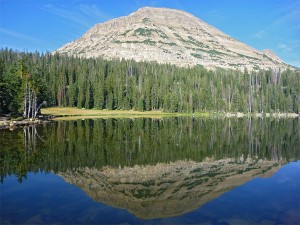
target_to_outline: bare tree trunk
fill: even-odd
[[[44,101],[36,108],[34,118],[35,119],[39,111],[42,106],[48,104],[46,103],[48,102]]]
[[[27,100],[28,94],[28,85],[27,81],[26,81],[24,93],[24,97],[23,108],[23,117],[26,118],[27,116],[27,102],[28,98]]]
[[[37,102],[37,97],[35,92],[33,92],[33,97],[32,95],[33,100],[32,109],[32,113],[31,118],[35,119],[36,109],[36,104],[37,106],[36,100]]]
[[[28,107],[27,118],[30,118],[31,109],[32,105],[31,107],[32,103],[32,94],[30,88],[29,90],[29,94],[28,98],[29,102]]]

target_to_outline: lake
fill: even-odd
[[[142,119],[95,119],[54,122],[34,127],[19,128],[15,130],[0,130],[1,190],[1,202],[0,224],[210,224],[214,225],[243,224],[259,224],[263,225],[278,224],[296,225],[300,223],[300,119],[285,119],[263,118],[254,119],[236,118],[226,119],[210,118],[184,118]]]

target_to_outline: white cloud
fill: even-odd
[[[278,42],[277,47],[280,49],[286,52],[296,52],[294,51],[300,48],[300,41],[290,41],[286,43],[279,43]]]
[[[216,9],[214,10],[212,10],[207,13],[207,16],[210,17],[222,20],[226,17],[218,10]]]
[[[285,44],[281,43],[280,43],[278,44],[278,48],[285,50],[290,48]]]
[[[100,20],[106,20],[110,18],[111,17],[107,14],[100,11],[96,5],[92,5],[80,4],[79,7],[80,11],[87,16],[88,16],[95,19],[99,21]]]
[[[41,39],[21,33],[6,29],[2,28],[0,28],[0,35],[1,47],[5,46],[14,49],[20,49],[34,51],[38,49],[42,50],[42,51],[46,50],[45,48],[41,48],[38,46],[50,46],[51,44],[49,41]],[[10,43],[13,39],[14,44]],[[32,47],[35,46],[34,48]]]
[[[50,4],[48,4],[44,6],[44,9],[49,12],[54,14],[67,20],[70,21],[80,27],[80,28],[85,30],[90,28],[92,26],[86,22],[78,12],[71,11],[63,7],[56,7]]]
[[[76,27],[80,33],[84,32],[89,29],[97,23],[110,19],[110,16],[107,14],[102,12],[96,5],[80,4],[79,4],[74,7],[76,8],[71,10],[62,5],[58,6],[55,6],[51,4],[44,5],[44,9],[48,12],[58,16],[65,20],[69,22],[71,22],[72,26]]]
[[[272,29],[278,29],[282,28],[286,31],[284,32],[295,32],[300,33],[300,0],[298,0],[293,3],[294,4],[290,4],[287,6],[282,8],[273,14],[275,14],[277,18],[278,17],[271,25]]]
[[[11,37],[19,39],[25,39],[25,40],[33,42],[40,41],[39,39],[34,38],[34,37],[19,33],[9,30],[1,28],[0,29],[0,33],[8,35]]]
[[[277,47],[281,53],[282,57],[283,57],[287,60],[285,60],[288,64],[296,66],[299,68],[300,68],[300,60],[299,56],[300,46],[300,41],[289,41],[285,43],[279,43],[278,42]]]
[[[262,30],[260,31],[259,31],[252,36],[259,39],[260,39],[264,38],[266,33],[266,32]]]

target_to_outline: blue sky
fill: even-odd
[[[286,63],[300,67],[300,0],[0,0],[0,48],[7,47],[20,50],[36,51],[52,51],[71,41],[80,37],[90,28],[94,25],[115,18],[128,15],[141,7],[147,6],[173,8],[183,10],[192,14],[229,35],[259,50],[266,49],[270,49],[276,53]]]

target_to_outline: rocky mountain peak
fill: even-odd
[[[177,25],[181,25],[179,26],[185,25],[186,28],[191,27],[196,27],[198,24],[194,22],[201,20],[186,12],[180,10],[164,8],[142,7],[144,8],[141,8],[135,12],[129,15],[130,16],[142,18],[142,19],[144,23],[147,17],[150,20],[155,24],[160,25],[169,25],[171,24],[176,26]]]
[[[63,46],[55,51],[61,54],[75,55],[81,57],[103,57],[109,59],[132,59],[138,61],[155,61],[161,63],[168,63],[183,67],[201,65],[207,68],[212,69],[218,67],[224,68],[256,70],[257,69],[284,69],[288,66],[282,62],[282,60],[269,50],[259,51],[243,43],[238,41],[206,23],[189,13],[180,10],[163,8],[144,7],[129,15],[98,24],[93,27],[80,38]]]
[[[276,60],[283,63],[283,61],[270,49],[266,49],[262,51],[262,53],[269,57],[273,59],[277,59]]]

